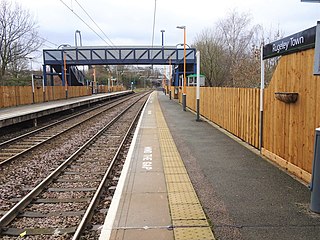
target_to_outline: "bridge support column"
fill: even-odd
[[[47,101],[46,100],[45,91],[45,83],[47,82],[47,78],[46,65],[43,65],[43,78],[42,82],[43,92],[43,102]]]

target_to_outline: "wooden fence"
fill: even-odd
[[[28,104],[37,103],[62,99],[66,99],[66,96],[69,98],[85,96],[92,94],[92,88],[85,86],[68,86],[66,95],[66,89],[64,86],[46,86],[44,91],[42,87],[36,87],[33,95],[31,86],[0,86],[0,108],[9,107]],[[108,86],[98,86],[98,93],[108,92]],[[109,92],[121,91],[124,88],[121,86],[115,86],[111,88],[110,87]]]
[[[310,182],[314,149],[314,138],[315,128],[320,127],[320,77],[313,74],[314,49],[300,52],[281,57],[270,84],[264,91],[264,110],[262,154],[305,181]],[[260,89],[226,88],[217,88],[201,87],[200,106],[200,114],[258,149],[260,136],[259,129],[259,113]],[[275,92],[295,92],[299,94],[297,102],[293,103],[285,103],[276,99]],[[187,87],[187,107],[195,111],[196,109],[196,87]],[[179,101],[181,102],[181,92],[179,92]],[[171,88],[172,94],[175,88]]]
[[[312,171],[312,166],[314,147],[314,138],[315,128],[320,127],[320,77],[313,75],[314,48],[309,50],[300,52],[281,57],[270,84],[265,91],[264,100],[264,116],[263,143],[263,153],[283,167],[287,169],[308,182]],[[276,92],[295,92],[299,94],[298,99],[296,103],[285,103],[278,100],[274,97]]]
[[[257,148],[259,147],[259,102],[260,91],[259,89],[239,88],[218,88],[200,87],[200,114],[206,118],[247,142],[248,143]],[[187,107],[188,107],[196,112],[196,87],[187,87]]]

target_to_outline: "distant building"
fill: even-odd
[[[190,74],[192,75],[188,75],[187,78],[187,86],[197,86],[197,74]],[[200,74],[200,86],[205,86],[205,76]]]

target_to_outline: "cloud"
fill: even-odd
[[[160,30],[165,28],[165,44],[172,45],[183,42],[183,32],[175,27],[178,25],[183,25],[187,26],[187,42],[192,43],[196,35],[206,28],[214,27],[215,23],[220,19],[225,17],[227,13],[234,9],[240,12],[251,12],[254,24],[260,24],[268,29],[271,26],[279,26],[288,35],[305,29],[315,25],[318,17],[318,12],[320,4],[302,3],[298,0],[275,0],[263,1],[249,0],[243,1],[233,0],[223,1],[201,0],[194,1],[188,0],[156,0],[157,6],[154,45],[161,45],[161,35]],[[152,38],[154,6],[155,1],[151,0],[138,0],[134,1],[126,0],[93,0],[89,1],[81,0],[77,0],[86,10],[108,37],[117,45],[151,45]],[[68,43],[74,46],[74,34],[76,30],[80,30],[82,34],[82,38],[84,45],[94,45],[103,46],[107,44],[99,38],[99,37],[80,20],[59,0],[17,0],[17,2],[30,11],[38,20],[40,28],[40,34],[45,38],[57,44]],[[75,0],[62,0],[66,4],[97,32],[101,37],[106,38],[86,15],[78,5]]]

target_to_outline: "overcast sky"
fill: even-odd
[[[32,13],[39,25],[39,32],[42,37],[57,45],[64,44],[74,45],[75,31],[80,29],[84,46],[106,46],[106,41],[109,42],[105,36],[86,15],[76,2],[80,3],[103,31],[112,41],[114,45],[151,45],[152,39],[153,19],[155,0],[49,0],[15,0]],[[235,10],[240,13],[250,13],[252,17],[252,24],[259,24],[268,29],[272,28],[284,30],[285,35],[290,35],[316,25],[320,17],[320,3],[302,3],[298,0],[224,0],[220,1],[214,0],[156,0],[157,9],[156,15],[154,45],[161,45],[161,29],[165,29],[165,45],[175,45],[183,42],[183,31],[175,27],[184,24],[187,28],[187,43],[192,44],[195,38],[203,29],[213,27],[218,20],[225,17],[230,11]],[[66,7],[62,2],[66,4],[100,35],[105,41],[100,38]],[[47,42],[45,48],[55,48],[58,47]]]

